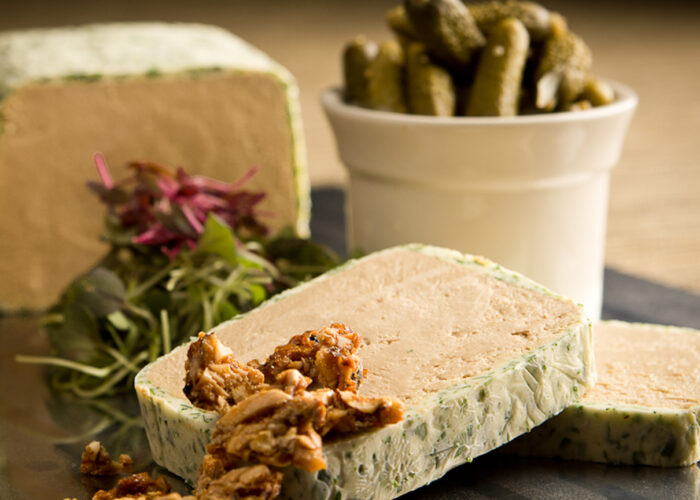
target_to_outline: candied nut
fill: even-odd
[[[268,383],[274,383],[278,375],[283,371],[291,368],[297,370],[321,386],[333,389],[350,390],[357,391],[364,376],[364,371],[356,352],[360,344],[361,337],[343,324],[333,324],[319,330],[310,330],[300,335],[294,336],[287,344],[276,347],[274,353],[262,364],[251,361],[250,365],[260,370]]]
[[[81,473],[90,475],[103,476],[109,476],[118,475],[130,472],[133,462],[130,456],[125,454],[121,454],[117,461],[112,460],[106,449],[101,445],[99,441],[92,441],[87,445],[82,453],[80,467]]]
[[[275,386],[287,393],[291,395],[304,391],[312,382],[312,379],[303,375],[297,369],[288,369],[279,373],[275,378]]]
[[[121,479],[115,487],[109,490],[100,490],[93,495],[92,500],[112,500],[133,498],[141,500],[160,498],[164,496],[170,492],[170,487],[167,481],[163,476],[154,479],[146,472],[134,474]]]
[[[278,496],[281,490],[281,485],[283,477],[280,472],[272,470],[264,465],[255,465],[235,468],[227,472],[221,471],[215,471],[215,477],[207,478],[200,476],[195,491],[196,496],[198,500],[243,499],[250,500],[270,500]]]
[[[319,394],[320,399],[325,401],[327,408],[326,418],[318,432],[323,436],[330,434],[336,435],[353,433],[372,428],[379,428],[399,422],[404,416],[404,406],[402,402],[396,399],[387,397],[370,398],[347,391],[331,391],[325,390],[326,394]],[[314,391],[318,394],[323,391]]]
[[[291,396],[278,389],[270,389],[253,395],[234,406],[218,421],[207,451],[215,458],[221,460],[226,468],[243,463],[262,463],[279,467],[294,465],[309,471],[319,470],[325,467],[325,461],[321,449],[321,439],[313,428],[320,426],[326,410],[320,402],[308,396],[305,391],[299,395]]]
[[[191,343],[188,349],[185,367],[186,371],[184,393],[192,403],[200,408],[222,412],[226,411],[231,405],[258,391],[264,384],[264,376],[256,369],[238,362],[234,358],[231,351],[220,343],[215,334],[206,335],[201,331],[197,340]]]
[[[368,398],[355,394],[365,373],[356,354],[361,337],[343,324],[333,324],[328,327],[294,336],[287,344],[279,346],[263,364],[253,361],[245,368],[256,374],[255,383],[246,388],[247,396],[229,408],[217,423],[198,473],[195,490],[198,499],[238,498],[261,499],[273,498],[280,493],[282,474],[270,468],[293,466],[312,472],[324,469],[326,464],[322,449],[322,434],[338,435],[392,424],[403,418],[403,403],[391,398]],[[206,374],[239,373],[241,366],[213,335],[201,335],[188,349],[188,379],[198,386]],[[210,391],[217,397],[228,401],[232,399],[227,393],[230,388],[222,378]],[[328,388],[313,391],[305,390],[313,381]],[[225,366],[235,367],[233,372],[226,372]],[[112,500],[111,496],[99,500]]]

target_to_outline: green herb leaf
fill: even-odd
[[[216,321],[219,323],[226,321],[237,315],[240,311],[232,304],[228,301],[224,301],[218,306]]]
[[[126,290],[122,281],[115,273],[102,267],[97,267],[89,272],[80,283],[82,286],[82,291],[75,300],[81,303],[98,317],[106,316],[120,309],[124,303],[126,296]]]
[[[218,255],[224,259],[233,266],[237,266],[237,256],[235,240],[231,229],[220,218],[215,215],[210,213],[206,220],[203,233],[201,235],[195,250],[196,253],[204,253]]]
[[[107,316],[107,319],[117,330],[128,331],[132,324],[130,320],[120,311],[114,311]]]
[[[63,322],[47,327],[50,343],[58,355],[76,361],[87,363],[99,361],[101,357],[98,346],[100,340],[99,327],[97,320],[90,310],[80,304],[73,303],[64,307],[62,314]]]
[[[267,293],[264,287],[256,284],[252,284],[249,288],[252,296],[252,301],[254,305],[258,305],[264,301],[267,295]]]

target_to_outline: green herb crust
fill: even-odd
[[[282,495],[290,498],[337,499],[372,498],[377,499],[394,498],[440,477],[453,467],[468,462],[528,431],[575,401],[594,378],[590,324],[581,314],[580,321],[557,335],[556,339],[488,371],[444,388],[409,408],[403,421],[383,429],[323,445],[329,468],[313,474],[295,469],[286,469]],[[149,379],[150,364],[137,375],[136,388],[153,456],[157,462],[189,481],[193,481],[218,414],[193,408],[185,399],[167,394]],[[552,293],[527,279],[484,259],[433,247],[410,245],[403,248],[467,266],[496,278],[547,294]],[[258,313],[271,303],[275,302],[355,265],[357,261],[352,261],[301,286],[278,295],[258,308]]]

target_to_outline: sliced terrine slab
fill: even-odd
[[[584,395],[581,401],[512,444],[508,451],[534,455],[617,464],[640,464],[658,466],[678,466],[695,464],[700,458],[700,331],[668,326],[607,321],[596,324],[593,329],[598,378],[596,385]]]
[[[290,225],[302,236],[309,235],[309,183],[297,85],[290,73],[262,52],[221,28],[191,23],[148,23],[105,24],[0,32],[0,271],[0,310],[35,309],[49,306],[71,279],[94,264],[107,250],[98,237],[102,233],[104,209],[85,187],[85,181],[98,179],[91,159],[96,151],[103,152],[117,180],[127,175],[124,165],[131,160],[149,160],[175,168],[182,166],[188,172],[232,183],[254,166],[260,169],[244,188],[267,193],[260,206],[267,215],[263,220],[274,230]]]
[[[336,322],[346,323],[363,337],[359,354],[369,373],[359,392],[369,396],[395,396],[407,405],[406,417],[400,424],[323,446],[329,468],[313,475],[296,469],[287,469],[282,492],[291,498],[393,498],[435,480],[453,468],[506,443],[569,406],[591,384],[595,375],[590,326],[580,306],[547,290],[528,279],[485,259],[433,247],[411,245],[382,251],[351,262],[308,283],[277,296],[250,313],[237,317],[214,329],[239,360],[262,359],[295,334]],[[218,414],[193,408],[182,393],[186,345],[144,368],[136,377],[136,387],[153,456],[158,463],[192,482]]]

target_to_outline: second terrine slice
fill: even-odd
[[[669,326],[606,321],[596,324],[593,329],[599,382],[581,400],[512,445],[512,450],[520,454],[628,465],[677,466],[696,464],[700,458],[700,331]]]
[[[349,263],[306,284],[282,294],[252,312],[220,325],[214,330],[239,360],[264,359],[272,349],[300,332],[338,322],[347,324],[364,339],[358,353],[369,374],[360,391],[367,396],[391,396],[401,399],[407,408],[404,421],[380,430],[323,445],[328,468],[317,473],[286,469],[282,496],[294,498],[392,498],[429,483],[452,469],[517,437],[570,405],[594,380],[590,325],[580,306],[549,291],[518,274],[504,269],[485,259],[433,247],[411,245],[382,251]],[[154,460],[192,482],[218,415],[192,406],[182,393],[186,345],[144,368],[136,378],[136,387]]]

